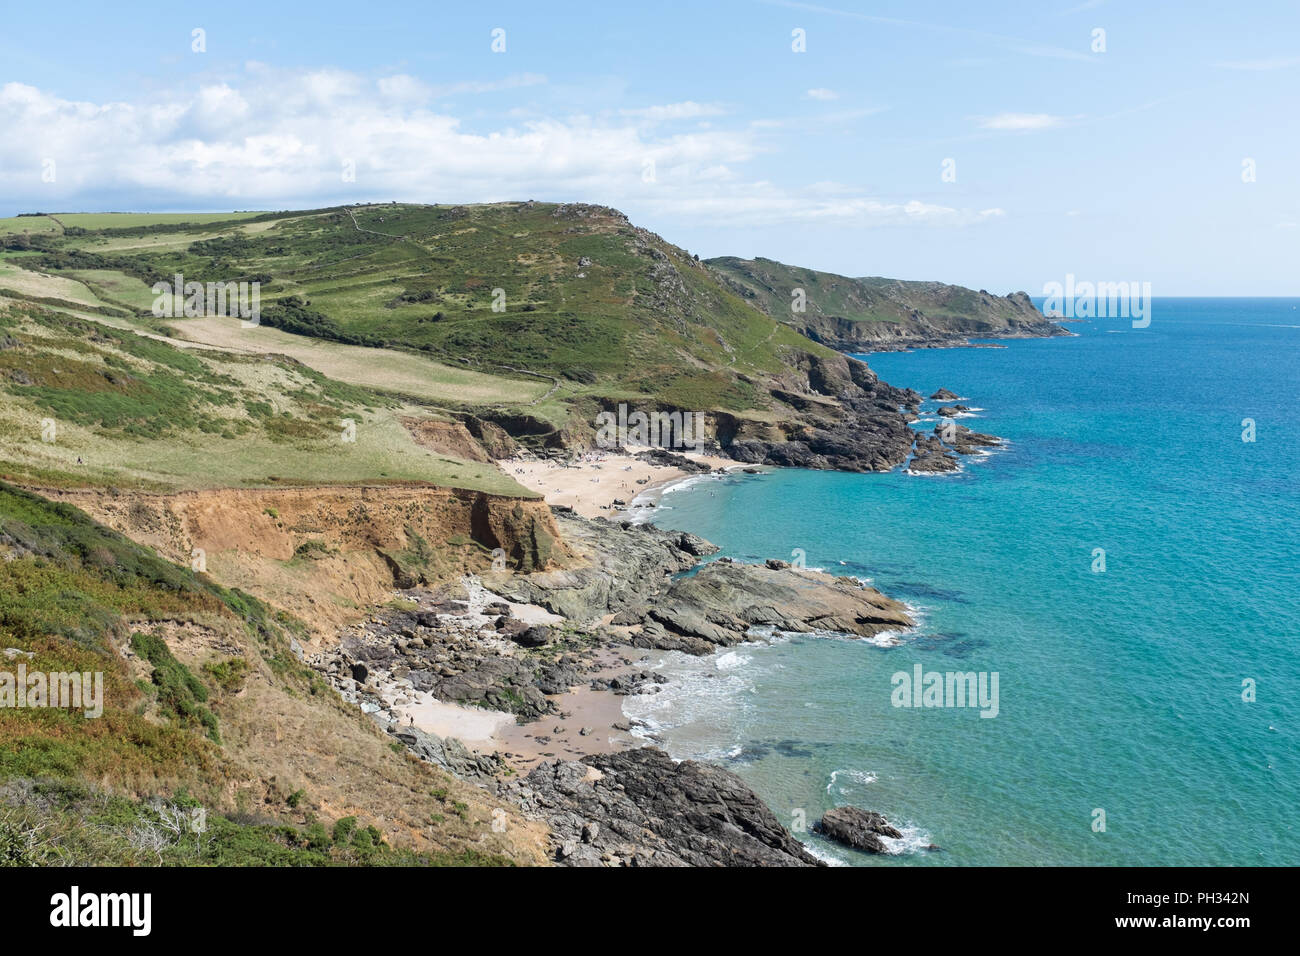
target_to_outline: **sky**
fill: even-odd
[[[1300,295],[1300,4],[1041,0],[1014,3],[908,2],[815,4],[774,0],[640,4],[492,3],[18,3],[0,0],[0,217],[34,211],[200,211],[310,208],[359,200],[462,203],[528,199],[606,204],[699,256],[761,256],[843,274],[941,280],[1004,293],[1076,280],[1147,282],[1160,295]]]

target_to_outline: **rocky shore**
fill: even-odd
[[[556,861],[567,865],[688,866],[817,866],[821,863],[804,849],[755,793],[734,774],[722,768],[690,760],[677,763],[661,750],[648,747],[619,753],[584,757],[581,761],[548,763],[532,771],[524,780],[503,785],[501,793],[514,799],[525,814],[538,814],[550,823],[554,837]]]
[[[620,709],[622,696],[657,692],[664,679],[655,669],[656,655],[673,650],[699,656],[777,631],[888,641],[914,624],[905,606],[860,581],[769,560],[758,565],[713,557],[719,549],[699,536],[620,518],[586,517],[568,506],[551,505],[553,527],[572,559],[559,569],[491,570],[436,586],[406,586],[367,619],[346,629],[334,646],[307,659],[345,699],[358,705],[413,754],[481,787],[550,827],[552,859],[559,865],[820,865],[737,776],[721,768],[689,761],[678,763],[638,737]],[[942,388],[927,398],[882,384],[861,363],[846,363],[838,407],[856,413],[779,442],[735,435],[726,451],[754,463],[874,469],[901,465],[918,474],[958,471],[961,456],[982,454],[1002,441],[953,421],[973,411],[958,394]],[[826,813],[817,832],[865,852],[888,852],[899,831],[870,811],[842,808]],[[715,465],[654,448],[635,459],[685,475],[709,473]],[[941,418],[931,431],[919,432],[907,424],[925,414]],[[820,388],[838,364],[812,370]]]
[[[869,638],[913,625],[904,606],[862,583],[772,561],[756,566],[723,559],[695,567],[719,549],[698,536],[623,520],[588,519],[558,507],[553,516],[567,545],[580,559],[574,568],[521,574],[498,571],[435,588],[417,587],[397,591],[392,602],[344,632],[335,646],[306,658],[346,700],[358,705],[412,753],[492,792],[551,827],[553,859],[562,865],[818,865],[742,780],[724,769],[689,761],[678,764],[657,748],[640,746],[621,716],[621,695],[656,691],[661,680],[647,654],[669,649],[700,655],[753,638],[754,627]],[[572,731],[574,713],[584,700],[608,701],[604,720]]]

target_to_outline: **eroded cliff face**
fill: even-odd
[[[357,618],[367,607],[390,598],[393,589],[453,579],[464,573],[485,571],[503,556],[507,568],[525,573],[565,567],[573,560],[542,500],[508,497],[460,489],[404,485],[400,486],[348,486],[202,490],[170,494],[106,490],[40,490],[44,496],[76,505],[102,523],[180,563],[201,567],[223,585],[240,587],[301,617],[320,632]]]

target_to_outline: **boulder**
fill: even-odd
[[[672,637],[692,639],[687,645],[669,648],[704,654],[716,646],[728,646],[744,640],[751,626],[769,626],[792,632],[829,631],[864,637],[914,625],[903,605],[852,578],[831,576],[825,572],[715,561],[701,568],[695,575],[673,581],[663,596],[650,608],[651,619]],[[642,632],[651,641],[657,634],[648,622]],[[668,648],[668,642],[649,644]]]
[[[524,647],[538,647],[543,646],[551,640],[553,631],[551,627],[543,625],[533,625],[520,632],[511,635],[511,639],[517,644]]]
[[[834,809],[825,813],[818,824],[814,824],[814,832],[821,833],[831,839],[851,847],[871,853],[887,853],[890,849],[882,842],[882,837],[897,839],[902,837],[902,833],[889,824],[885,817],[879,813],[849,806]]]
[[[733,773],[717,766],[691,761],[675,762],[661,750],[650,748],[587,756],[578,762],[557,761],[537,766],[525,779],[505,786],[504,792],[547,817],[556,861],[569,866],[627,865],[633,866],[823,866],[783,826],[761,799]]]

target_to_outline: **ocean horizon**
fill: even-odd
[[[1300,552],[1300,452],[1288,423],[1300,393],[1300,298],[1155,298],[1149,327],[1136,329],[1127,317],[1069,323],[1070,337],[1000,341],[991,346],[861,355],[886,382],[929,394],[946,387],[973,411],[959,423],[1004,437],[1007,445],[947,476],[785,470],[691,480],[665,493],[651,519],[659,526],[702,534],[736,560],[779,559],[861,579],[914,608],[919,626],[872,642],[825,635],[774,635],[703,658],[669,653],[659,667],[671,680],[657,695],[629,698],[624,711],[674,757],[716,760],[739,774],[819,857],[848,865],[1291,865],[1300,858],[1293,808],[1299,804],[1296,554]],[[934,672],[998,676],[996,716],[980,717],[980,707],[898,707],[896,675]],[[880,811],[904,833],[886,856],[861,855],[806,831],[824,811],[844,804]],[[933,429],[939,402],[927,401],[914,428]]]

